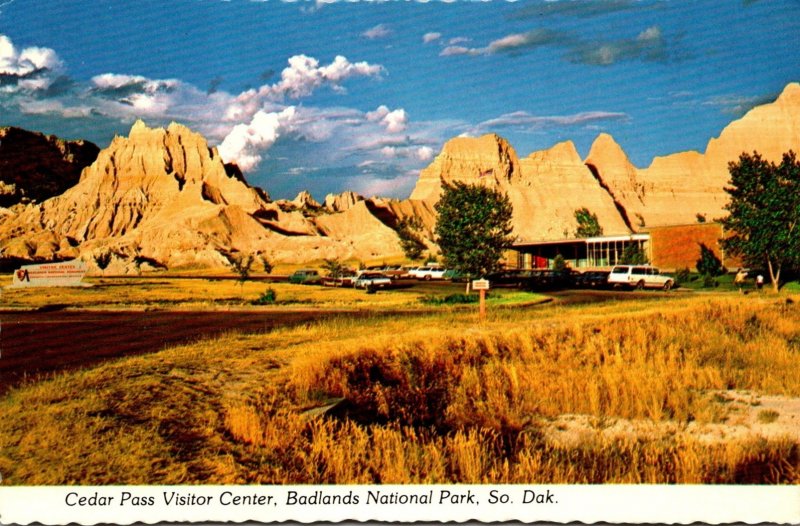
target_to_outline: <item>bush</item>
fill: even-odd
[[[683,284],[692,281],[691,277],[691,273],[688,268],[684,268],[677,271],[675,276],[677,284]]]
[[[703,287],[706,288],[712,288],[717,287],[719,286],[719,282],[713,276],[706,274],[704,275],[703,276]]]
[[[445,297],[439,297],[431,295],[427,295],[420,298],[421,303],[433,305],[443,305],[464,304],[475,303],[479,301],[479,296],[473,294],[455,293],[456,294],[451,294]]]
[[[273,288],[268,288],[259,298],[253,301],[253,304],[257,305],[261,305],[274,304],[276,301],[277,295]]]

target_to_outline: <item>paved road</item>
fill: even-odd
[[[26,378],[66,369],[75,369],[120,356],[158,351],[166,347],[215,336],[230,331],[257,333],[270,331],[276,327],[300,324],[336,315],[361,316],[369,315],[362,312],[331,313],[322,311],[284,312],[232,312],[228,311],[196,312],[168,311],[150,312],[76,311],[30,312],[6,311],[0,313],[0,393]]]

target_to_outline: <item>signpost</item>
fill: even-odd
[[[489,280],[483,279],[478,280],[472,280],[472,289],[479,291],[479,318],[482,323],[486,320],[486,291],[490,289],[490,284]]]
[[[75,260],[53,263],[25,265],[16,270],[13,275],[12,287],[41,287],[64,286],[86,286],[81,281],[87,271],[87,267],[86,263],[76,258]]]

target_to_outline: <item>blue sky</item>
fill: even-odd
[[[599,132],[611,133],[637,166],[647,166],[654,156],[692,149],[703,150],[708,140],[754,105],[773,100],[787,83],[800,80],[800,3],[796,0],[630,0],[428,1],[297,2],[236,0],[123,1],[119,0],[0,0],[0,125],[13,125],[107,145],[115,134],[126,135],[136,117],[153,126],[178,121],[204,134],[227,160],[239,163],[251,183],[263,187],[275,198],[290,198],[304,188],[321,200],[327,193],[353,190],[368,195],[407,197],[419,173],[451,137],[494,132],[508,139],[521,157],[571,138],[584,156]]]

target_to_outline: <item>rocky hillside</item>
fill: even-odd
[[[172,268],[203,268],[226,267],[235,252],[259,254],[271,260],[298,262],[324,258],[346,258],[363,259],[401,253],[396,234],[366,208],[365,204],[349,195],[331,198],[332,206],[345,209],[339,212],[323,208],[306,194],[291,202],[272,202],[266,193],[249,186],[235,167],[224,165],[215,148],[209,148],[204,138],[181,125],[173,124],[166,129],[151,129],[141,122],[136,122],[127,137],[117,137],[82,174],[80,182],[62,194],[38,204],[20,205],[7,210],[0,220],[0,247],[4,257],[39,260],[83,256],[91,265],[94,255],[104,252],[113,253],[111,270],[131,272],[136,262]]]
[[[137,121],[127,137],[116,137],[82,173],[77,183],[39,169],[37,178],[20,176],[37,163],[48,166],[79,166],[92,156],[90,144],[65,142],[14,129],[4,129],[0,149],[0,162],[6,195],[26,196],[31,201],[0,209],[0,248],[3,258],[42,260],[82,256],[92,265],[95,254],[113,253],[112,271],[131,271],[139,263],[176,268],[226,268],[235,252],[259,254],[273,261],[300,263],[330,258],[370,261],[402,256],[396,229],[403,218],[417,217],[427,248],[434,250],[435,205],[441,194],[443,181],[490,185],[506,192],[514,207],[514,232],[520,241],[555,240],[574,237],[576,209],[585,208],[596,214],[605,235],[615,235],[655,226],[695,223],[699,214],[711,220],[722,215],[727,196],[723,189],[728,180],[728,164],[742,153],[756,150],[775,162],[790,148],[800,152],[800,84],[789,84],[776,102],[755,108],[723,130],[719,137],[710,140],[705,152],[684,152],[654,159],[649,168],[636,168],[610,134],[600,134],[583,160],[569,140],[520,159],[508,141],[494,134],[476,138],[459,137],[448,141],[433,162],[422,171],[409,200],[366,198],[350,192],[326,196],[322,204],[303,191],[293,200],[272,201],[265,191],[249,186],[237,167],[224,164],[215,148],[210,148],[203,137],[176,123],[165,129],[152,129]],[[7,148],[19,134],[37,138],[8,157]],[[62,154],[60,163],[47,160],[42,144],[52,144]]]
[[[93,143],[81,140],[69,141],[15,127],[0,127],[0,207],[8,207],[23,201],[41,201],[60,194],[78,182],[81,171],[95,161],[100,149]]]
[[[778,162],[783,153],[791,149],[800,152],[800,83],[788,84],[776,102],[754,108],[743,117],[727,126],[718,137],[710,140],[704,153],[691,151],[655,158],[649,167],[641,169],[632,164],[623,150],[609,134],[600,134],[593,144],[587,157],[581,160],[572,142],[564,142],[544,151],[535,152],[520,160],[508,142],[494,134],[476,138],[457,138],[449,141],[431,165],[423,170],[411,198],[431,205],[437,201],[441,191],[441,181],[456,181],[497,186],[505,191],[514,205],[514,230],[520,240],[553,240],[571,237],[577,226],[573,211],[585,207],[597,215],[605,234],[622,234],[648,227],[695,223],[699,214],[710,220],[723,216],[727,195],[723,189],[728,181],[728,163],[737,160],[741,153],[757,150],[766,158]]]

